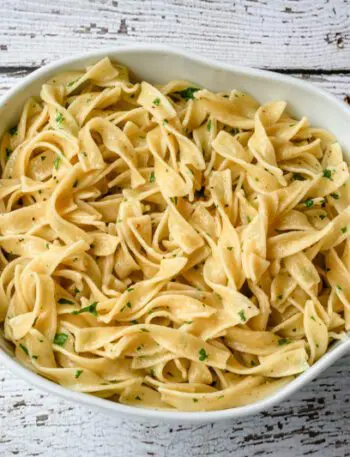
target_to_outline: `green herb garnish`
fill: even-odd
[[[161,102],[160,98],[158,96],[157,98],[153,100],[153,104],[156,106],[159,106]]]
[[[54,161],[54,167],[57,171],[58,170],[60,161],[60,159],[58,156]]]
[[[149,180],[150,183],[154,183],[155,181],[155,173],[153,172],[151,172]]]
[[[201,348],[198,353],[199,355],[199,360],[202,361],[206,360],[208,358],[208,354],[206,352],[204,348]]]
[[[338,200],[340,198],[339,194],[335,193],[331,193],[330,196],[334,199]]]
[[[74,302],[71,301],[65,298],[60,298],[58,301],[59,304],[65,304],[74,305]]]
[[[91,315],[97,316],[98,314],[96,308],[98,304],[98,302],[95,302],[83,308],[82,309],[73,311],[72,314],[77,315],[87,312],[93,314]]]
[[[58,112],[57,111],[55,118],[56,123],[57,123],[60,127],[64,121],[64,117],[62,113]]]
[[[207,125],[207,131],[210,132],[211,130],[212,124],[211,120],[208,120]]]
[[[19,344],[20,347],[27,356],[29,356],[29,353],[27,348],[23,344]]]
[[[244,310],[242,310],[238,312],[238,314],[241,320],[244,322],[247,320]]]
[[[278,345],[281,346],[287,344],[289,344],[291,341],[287,338],[280,338],[278,341]]]
[[[313,201],[314,200],[310,198],[305,201],[305,206],[309,208],[310,207],[312,207],[314,203]]]
[[[323,170],[323,177],[328,179],[332,180],[332,170],[328,169],[324,169],[326,170]]]
[[[179,95],[184,99],[187,101],[191,99],[194,99],[194,95],[193,94],[199,90],[199,88],[189,87],[186,89],[181,91],[175,92],[175,93]]]
[[[76,378],[74,379],[78,379],[83,372],[83,370],[77,370],[75,373],[74,377]]]
[[[59,345],[59,346],[63,346],[66,342],[68,338],[68,335],[64,333],[56,333],[55,337],[54,338],[53,343]]]
[[[305,181],[307,179],[304,176],[299,173],[293,173],[292,179],[295,180],[301,181]]]
[[[18,130],[17,126],[13,126],[15,127],[10,128],[8,132],[11,136],[13,136],[17,135],[18,131]]]

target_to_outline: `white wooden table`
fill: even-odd
[[[47,62],[83,51],[124,44],[149,42],[173,44],[224,61],[272,69],[307,79],[350,103],[350,0],[202,0],[145,1],[81,0],[0,0],[0,95],[24,76]],[[151,426],[111,419],[40,392],[16,377],[0,366],[0,457],[54,456],[58,457],[103,456],[142,457],[147,456],[256,457],[261,456],[294,457],[311,455],[323,457],[350,457],[350,355],[329,369],[318,379],[278,407],[257,416],[224,424],[190,427]]]

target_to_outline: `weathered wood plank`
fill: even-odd
[[[350,355],[330,368],[317,380],[307,386],[289,400],[265,413],[256,416],[224,423],[193,427],[185,426],[149,425],[109,418],[53,397],[42,394],[0,367],[0,451],[4,450],[4,456],[18,455],[22,457],[54,455],[58,457],[83,457],[87,455],[104,456],[142,457],[146,456],[167,457],[186,455],[194,457],[226,457],[231,454],[237,457],[256,457],[260,456],[297,457],[312,455],[319,457],[350,457],[350,408],[349,397]]]
[[[44,0],[2,0],[0,7],[0,64],[10,66],[34,66],[79,52],[130,43],[160,43],[171,44],[222,60],[253,66],[271,68],[343,69],[350,70],[350,0],[242,0],[238,2],[227,0],[173,0],[165,2],[160,0],[146,1],[83,0],[52,2]]]

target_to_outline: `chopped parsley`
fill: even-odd
[[[10,128],[8,132],[11,136],[13,136],[17,135],[18,131],[18,130],[17,126],[13,126],[15,127]]]
[[[138,324],[138,321],[137,320],[133,320],[130,322],[134,325]]]
[[[310,198],[305,201],[305,206],[309,208],[313,206],[313,203],[314,205],[313,199]]]
[[[60,159],[58,156],[54,161],[54,167],[57,171],[58,170],[60,161]]]
[[[65,298],[60,298],[58,301],[59,304],[65,304],[74,305],[74,301],[73,303],[72,301]]]
[[[29,353],[27,348],[23,344],[19,344],[20,347],[27,356],[29,356]]]
[[[293,173],[292,179],[295,180],[301,181],[305,181],[307,179],[304,176],[299,173]]]
[[[231,250],[232,252],[233,248],[232,246],[228,246],[227,248],[230,252]]]
[[[244,322],[247,320],[244,310],[242,310],[238,312],[238,314],[241,320]]]
[[[177,205],[177,201],[178,201],[177,197],[170,197],[170,201],[176,205]]]
[[[141,398],[138,394],[135,398],[135,400],[137,400],[141,401]]]
[[[315,316],[311,316],[311,319],[315,321],[316,321],[316,320]]]
[[[336,288],[341,291],[343,290],[342,286],[338,285],[336,285]]]
[[[342,228],[341,227],[341,232],[344,233],[348,232],[347,231],[347,227],[346,226]]]
[[[199,355],[199,359],[200,361],[204,361],[208,358],[208,354],[206,352],[204,348],[201,348],[198,353]]]
[[[130,287],[128,289],[127,287],[127,292],[130,292],[134,290],[134,288]]]
[[[278,345],[281,346],[287,344],[289,344],[291,341],[287,338],[280,338],[278,341]]]
[[[212,124],[211,120],[208,120],[207,125],[207,131],[210,132],[211,130]]]
[[[64,117],[62,113],[58,112],[57,111],[55,118],[56,123],[57,123],[60,127],[64,121]]]
[[[72,80],[66,84],[66,87],[70,87],[74,85],[80,78],[75,78],[77,79]]]
[[[199,401],[197,398],[193,398],[193,402],[196,403]]]
[[[199,88],[189,87],[187,89],[180,91],[179,91],[175,93],[181,96],[181,97],[187,101],[191,99],[194,99],[194,95],[193,94],[199,90]]]
[[[41,158],[41,161],[44,161],[46,158],[47,157],[42,155],[40,158]]]
[[[338,193],[331,193],[330,196],[334,199],[338,200],[340,197]]]
[[[13,152],[11,148],[7,147],[5,151],[6,151],[6,158],[8,159],[12,153]]]
[[[132,306],[131,302],[127,302],[127,304],[126,305],[122,307],[121,312],[125,312],[123,311],[128,307],[129,308],[133,307]]]
[[[98,304],[98,302],[95,302],[83,308],[82,309],[73,311],[72,314],[77,315],[87,312],[93,314],[91,315],[97,316],[98,314],[96,308]]]
[[[326,170],[323,170],[323,177],[328,179],[332,180],[332,170],[328,169],[324,169]]]
[[[77,370],[75,373],[74,377],[76,378],[74,379],[78,379],[81,375],[83,372],[83,370]]]
[[[66,342],[68,338],[68,335],[64,333],[56,333],[55,337],[54,338],[53,343],[59,345],[59,346],[63,346]]]
[[[168,120],[166,119],[163,120],[163,125],[167,125],[168,124]]]
[[[150,183],[154,183],[155,181],[155,173],[153,172],[151,172],[149,180]]]
[[[156,106],[159,106],[161,102],[160,98],[158,97],[153,100],[153,104]]]

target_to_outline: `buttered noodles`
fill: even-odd
[[[350,327],[350,217],[349,170],[336,139],[327,131],[311,127],[305,117],[299,120],[291,116],[283,100],[261,104],[242,92],[214,93],[181,79],[162,86],[130,82],[127,69],[106,58],[86,70],[59,74],[42,86],[40,98],[27,100],[18,124],[3,135],[0,153],[2,172],[0,191],[0,316],[6,338],[14,343],[16,357],[30,369],[70,389],[137,406],[194,411],[224,409],[254,402],[279,389],[320,358],[333,340],[342,338]]]

